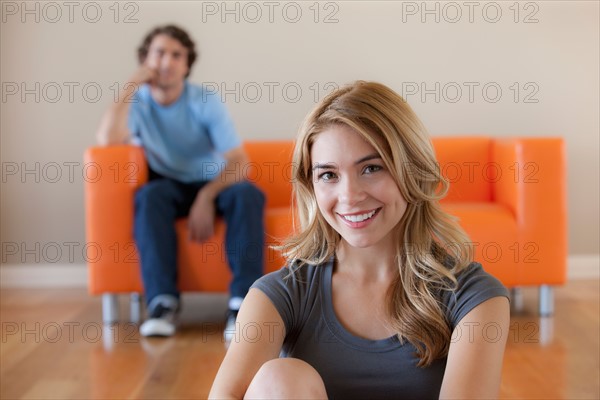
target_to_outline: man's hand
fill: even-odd
[[[155,82],[158,77],[158,70],[150,67],[145,64],[139,66],[139,67],[134,73],[128,81],[135,84],[138,86],[147,83],[151,85]]]
[[[215,200],[221,191],[233,184],[240,182],[241,171],[248,161],[245,152],[242,147],[238,147],[223,154],[227,164],[224,170],[221,174],[205,185],[202,188],[198,193],[189,213],[188,224],[190,235],[190,239],[199,242],[205,241],[213,235],[216,215],[215,204]]]
[[[214,234],[215,214],[215,210],[214,199],[207,196],[200,190],[190,210],[188,221],[188,226],[190,233],[190,238],[192,241],[203,242],[210,238]]]

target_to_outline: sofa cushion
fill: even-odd
[[[518,243],[518,231],[515,218],[507,207],[497,203],[485,202],[447,202],[442,205],[444,210],[457,218],[459,223],[471,238],[477,238],[476,240],[470,239],[474,246],[474,260],[481,263],[486,271],[498,278],[506,285],[518,284],[519,265],[523,258],[530,254],[524,243]]]
[[[491,162],[492,139],[484,137],[436,137],[432,140],[441,171],[450,184],[450,189],[444,201],[492,201],[492,184],[498,172],[497,164]]]
[[[243,178],[258,186],[264,193],[266,197],[266,208],[281,207],[290,207],[292,188],[291,182],[292,172],[292,157],[294,141],[269,141],[267,142],[244,142],[244,148],[248,155],[249,159],[249,163],[242,172]]]
[[[232,277],[227,261],[227,254],[225,246],[225,222],[221,219],[217,220],[215,226],[215,235],[203,243],[189,241],[189,232],[187,227],[188,219],[183,218],[176,221],[176,230],[178,238],[178,284],[181,291],[189,291],[226,292]],[[279,245],[283,239],[289,236],[292,231],[292,220],[289,206],[265,209],[265,264],[264,273],[276,271],[284,265],[285,261],[278,250],[272,248],[272,246]],[[246,257],[252,257],[258,255],[258,248],[240,249],[234,248],[234,251],[242,251]]]

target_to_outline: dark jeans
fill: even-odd
[[[146,300],[148,306],[157,295],[165,295],[179,299],[180,294],[177,288],[177,239],[174,223],[176,219],[187,216],[198,192],[207,182],[184,183],[160,176],[150,171],[150,181],[139,189],[135,195],[135,210],[134,235],[139,254]],[[217,214],[225,219],[226,233],[225,243],[228,261],[233,277],[230,287],[230,297],[245,297],[250,287],[263,273],[264,227],[263,219],[265,198],[262,192],[249,182],[241,182],[224,189],[217,197],[215,203]]]

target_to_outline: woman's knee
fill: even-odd
[[[293,398],[322,399],[327,398],[325,387],[322,379],[318,372],[309,364],[299,359],[291,358],[278,358],[266,362],[259,370],[252,381],[246,393],[245,398],[262,398],[285,399]]]

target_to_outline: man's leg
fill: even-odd
[[[253,282],[262,276],[263,272],[264,256],[264,210],[265,196],[257,187],[248,182],[242,182],[228,187],[219,194],[216,201],[218,213],[222,215],[226,223],[226,247],[229,264],[233,274],[233,279],[230,285],[230,297],[235,298],[244,298]]]
[[[150,318],[159,320],[164,314],[169,320],[179,307],[180,294],[177,288],[177,239],[174,224],[175,220],[187,214],[194,199],[197,190],[170,179],[160,178],[149,181],[136,192],[135,199],[135,215],[134,234],[140,258],[141,269],[148,311]],[[174,323],[164,324],[162,320],[143,324],[140,330],[144,335],[159,335],[168,336],[174,334]]]
[[[233,274],[233,278],[230,287],[229,309],[224,332],[224,339],[227,346],[235,334],[237,313],[246,294],[255,280],[261,277],[263,272],[264,246],[264,209],[265,197],[260,190],[248,182],[243,182],[231,186],[220,193],[217,198],[217,212],[224,217],[226,224],[226,248],[229,264]]]

